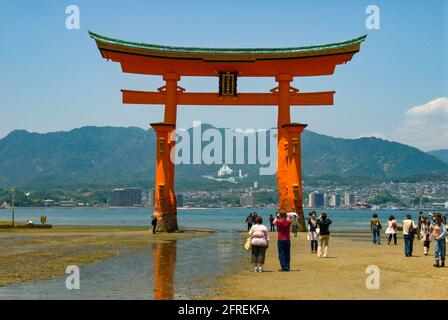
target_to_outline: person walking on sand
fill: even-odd
[[[413,249],[413,245],[414,237],[417,227],[410,214],[406,214],[406,218],[403,222],[403,235],[405,246],[404,245],[405,256],[408,257],[412,257]]]
[[[298,237],[297,236],[299,225],[298,217],[297,216],[293,216],[291,223],[292,223],[292,231],[294,235],[294,237]]]
[[[434,267],[445,267],[446,244],[446,227],[444,223],[443,224],[443,219],[440,213],[435,214],[435,223],[433,231],[434,243],[434,250],[435,262]],[[439,266],[439,260],[441,260],[441,264]]]
[[[387,241],[388,245],[390,245],[392,241],[392,237],[394,241],[394,245],[397,245],[397,223],[394,216],[392,215],[391,215],[388,220],[388,226],[385,232],[388,236],[388,240]]]
[[[248,232],[251,228],[253,224],[253,214],[251,213],[247,216],[246,220],[247,226],[247,230]]]
[[[269,218],[270,226],[270,230],[271,232],[275,232],[274,218],[272,214],[270,214]]]
[[[157,217],[154,215],[151,216],[152,220],[151,223],[153,228],[152,231],[154,235],[156,232],[157,222],[158,224]]]
[[[277,241],[278,248],[278,252],[279,260],[281,267],[281,271],[286,271],[286,272],[290,271],[290,232],[291,220],[287,216],[286,211],[280,211],[278,215],[274,221],[274,225],[278,226],[277,227],[278,237],[278,243]]]
[[[430,220],[429,216],[428,218],[427,216],[421,226],[420,235],[420,239],[422,243],[424,251],[424,255],[427,256],[429,251],[431,239],[432,230]]]
[[[254,272],[263,272],[263,269],[265,261],[265,256],[266,250],[269,246],[269,233],[267,227],[263,225],[263,221],[262,217],[257,215],[254,221],[256,223],[250,228],[249,235],[251,238],[252,258],[252,262],[254,266]]]
[[[323,256],[325,259],[328,255],[328,249],[330,234],[329,226],[330,226],[332,222],[328,217],[326,213],[322,213],[321,217],[317,222],[318,228],[319,242],[317,256],[319,258]]]
[[[418,236],[417,236],[420,241],[421,239],[421,229],[425,219],[424,214],[422,211],[419,211],[418,217],[417,220],[417,224],[418,228],[417,233]]]
[[[315,212],[311,212],[308,221],[308,232],[307,239],[310,241],[311,245],[311,253],[317,253],[318,247],[317,222],[317,217]]]
[[[377,244],[380,245],[380,231],[382,228],[380,221],[377,214],[375,212],[372,217],[370,225],[373,236],[373,244]]]

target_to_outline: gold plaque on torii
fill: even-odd
[[[237,95],[237,72],[219,72],[219,95],[220,97],[225,96],[231,96],[236,97]]]

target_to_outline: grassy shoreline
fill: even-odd
[[[106,226],[53,226],[53,229],[0,229],[0,241],[3,247],[0,253],[0,287],[16,283],[51,279],[65,274],[65,268],[69,265],[75,265],[80,266],[97,262],[126,253],[142,249],[153,243],[205,236],[213,232],[208,230],[183,229],[175,233],[158,233],[153,236],[148,227]]]

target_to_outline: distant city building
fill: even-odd
[[[112,192],[112,199],[110,205],[113,206],[141,206],[142,204],[142,192],[140,188],[117,188],[119,189],[114,189]]]
[[[155,197],[155,191],[154,189],[150,189],[147,194],[147,202],[146,202],[149,208],[150,206],[150,208],[154,207]]]
[[[254,186],[253,187],[254,189],[258,189],[258,182],[256,181],[254,181]]]
[[[68,200],[70,201],[60,201],[59,204],[61,207],[72,207],[76,206],[76,203],[72,200]]]
[[[339,194],[334,194],[330,196],[329,206],[336,208],[340,207],[341,205],[341,195]]]
[[[324,207],[324,198],[325,198],[324,194],[316,192],[313,192],[309,194],[309,207],[313,208],[317,208]]]
[[[43,201],[44,205],[47,206],[53,206],[55,205],[55,201],[51,199],[47,199]]]
[[[253,207],[254,205],[253,199],[253,195],[250,191],[250,193],[246,194],[240,196],[240,205],[243,207]]]
[[[217,174],[219,178],[220,177],[223,176],[230,175],[234,172],[233,171],[227,164],[223,164],[221,168],[219,169]]]
[[[355,204],[355,195],[351,193],[346,192],[344,195],[344,202],[345,206],[351,206]]]
[[[177,207],[183,207],[184,205],[184,198],[183,194],[176,194],[176,197]]]
[[[330,199],[330,195],[326,193],[324,193],[323,200],[323,207],[329,207]]]

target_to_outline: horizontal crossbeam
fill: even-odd
[[[278,94],[274,93],[240,93],[235,97],[227,96],[221,97],[216,93],[182,92],[177,92],[177,105],[184,105],[213,106],[217,105],[228,106],[274,106],[278,105]],[[325,92],[317,92],[299,93],[291,92],[290,97],[290,102],[291,106],[305,106],[328,105],[333,105],[333,98],[335,91],[329,91]],[[123,103],[130,104],[146,104],[161,105],[165,104],[166,98],[166,92],[149,92],[143,91],[121,90]]]

